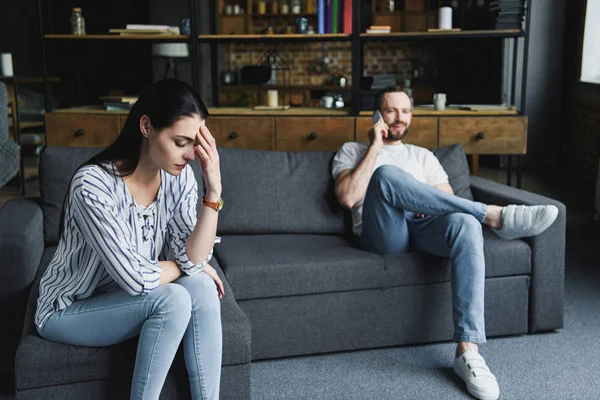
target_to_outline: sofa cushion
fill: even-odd
[[[234,235],[225,237],[215,249],[216,255],[233,289],[237,300],[333,292],[425,284],[450,281],[450,271],[448,259],[414,252],[383,257],[358,249],[354,240],[342,236],[328,235]],[[529,246],[523,240],[503,241],[486,228],[484,232],[485,241],[486,277],[528,274],[531,270],[531,254]]]
[[[59,223],[65,197],[72,178],[78,167],[102,150],[101,148],[50,147],[46,147],[41,155],[40,162],[40,187],[41,205],[44,217],[44,239],[47,244],[58,244]]]
[[[138,337],[113,346],[95,347],[73,346],[47,341],[40,337],[33,325],[33,321],[40,278],[57,248],[48,246],[44,252],[37,279],[34,283],[28,307],[28,324],[18,350],[15,364],[16,372],[16,387],[20,390],[31,388],[80,382],[121,378],[131,378],[137,349]],[[225,279],[225,295],[221,302],[223,341],[223,354],[222,365],[233,365],[250,363],[250,323],[233,298],[231,289]],[[181,345],[170,372],[177,375],[187,376]],[[222,272],[217,260],[213,259],[210,264],[223,276]]]
[[[349,220],[345,222],[345,214],[336,200],[331,173],[331,164],[334,153],[325,151],[292,153],[219,148],[223,190],[225,206],[221,212],[218,229],[219,234],[284,233],[319,233],[323,234],[342,233],[349,227]]]
[[[464,150],[460,144],[454,144],[456,145],[447,146],[431,150],[437,158],[448,175],[450,185],[456,195],[473,201],[473,197],[470,186],[470,175],[469,168]]]

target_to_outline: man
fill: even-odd
[[[452,293],[455,339],[457,343],[454,371],[466,384],[469,393],[480,399],[497,399],[499,395],[498,383],[478,351],[478,344],[486,342],[484,322],[484,299],[485,271],[482,230],[481,224],[489,225],[500,238],[512,239],[537,235],[549,227],[557,217],[558,209],[554,206],[495,206],[467,200],[454,195],[446,174],[436,157],[428,149],[402,143],[402,139],[407,135],[412,116],[410,98],[401,89],[393,87],[380,92],[376,99],[376,108],[383,117],[369,130],[369,143],[345,143],[335,157],[332,168],[338,202],[352,211],[354,233],[359,236],[362,249],[379,254],[402,253],[412,249],[450,258],[452,268]]]

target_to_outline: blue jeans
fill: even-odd
[[[484,303],[485,265],[481,222],[486,217],[487,205],[458,197],[418,181],[410,174],[395,166],[385,165],[375,170],[368,186],[363,205],[361,247],[366,250],[379,254],[387,254],[408,252],[410,247],[414,249],[450,259],[452,268],[451,272],[454,330],[454,340],[464,342],[485,343]],[[425,214],[426,218],[417,218],[415,214]]]
[[[184,276],[172,283],[161,285],[146,295],[131,296],[115,284],[104,292],[75,302],[63,310],[55,312],[38,331],[43,338],[51,341],[80,346],[111,346],[139,335],[139,339],[132,384],[131,399],[158,399],[169,369],[182,339],[185,362],[189,376],[192,399],[218,399],[220,381],[222,350],[222,336],[219,299],[215,283],[207,274],[200,273],[194,276]]]

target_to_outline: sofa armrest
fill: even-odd
[[[513,204],[538,205],[552,204],[558,207],[559,213],[555,222],[544,232],[538,236],[524,239],[530,246],[532,253],[532,267],[529,312],[529,332],[553,330],[563,327],[564,311],[564,284],[566,229],[566,206],[562,203],[544,196],[511,187],[482,178],[471,176],[471,187],[475,200],[488,204],[502,205]]]
[[[35,200],[24,198],[10,199],[0,210],[0,308],[4,313],[3,322],[0,326],[0,372],[9,372],[12,376],[15,352],[21,336],[27,303],[32,282],[34,281],[44,247],[43,234],[43,219],[42,210]]]

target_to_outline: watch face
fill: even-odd
[[[217,210],[219,211],[223,208],[224,202],[225,201],[221,198],[220,198],[217,203]]]

